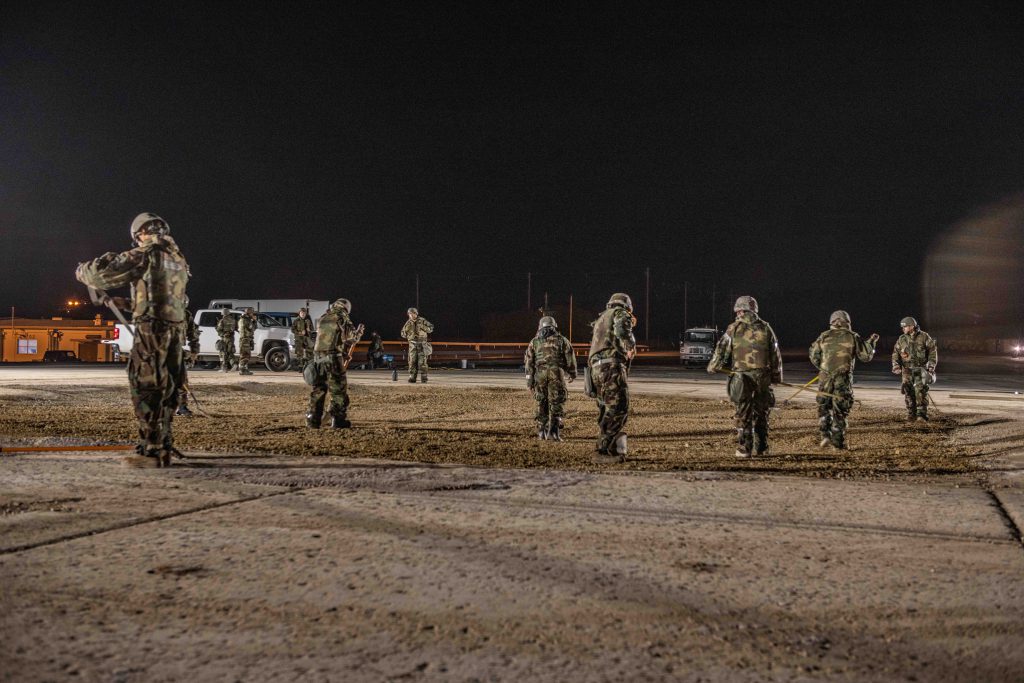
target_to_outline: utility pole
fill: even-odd
[[[532,272],[527,272],[527,310],[532,309]]]
[[[648,266],[645,270],[645,278],[646,282],[645,289],[645,343],[650,344],[649,332],[650,324],[650,269]]]
[[[415,278],[415,305],[418,311],[420,304],[420,278],[418,273],[416,273]]]
[[[717,329],[716,316],[716,285],[717,284],[713,283],[712,294],[712,325],[714,329]]]
[[[684,333],[688,326],[688,282],[684,281]]]
[[[573,296],[574,295],[570,294],[569,299],[569,313],[568,334],[568,338],[571,346],[572,340],[573,311]]]
[[[543,314],[546,315],[548,314],[549,301],[548,298],[548,292],[544,291],[544,299]]]

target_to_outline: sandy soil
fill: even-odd
[[[493,467],[599,469],[589,463],[597,431],[595,404],[578,393],[569,395],[564,443],[539,442],[534,436],[533,401],[527,391],[501,388],[442,387],[400,384],[393,387],[352,386],[350,418],[356,427],[349,431],[311,430],[303,425],[307,391],[304,385],[251,382],[196,387],[196,391],[209,417],[199,415],[175,420],[176,443],[182,451],[269,452],[299,456],[352,456]],[[848,453],[819,448],[814,407],[806,402],[773,410],[770,456],[747,460],[735,459],[731,407],[727,401],[675,396],[635,395],[629,424],[630,454],[627,463],[606,468],[646,471],[697,470],[776,472],[828,477],[958,473],[971,471],[981,450],[968,444],[968,421],[950,415],[936,416],[931,423],[906,424],[900,409],[858,405],[852,414]],[[7,386],[1,395],[0,433],[17,442],[58,438],[81,443],[130,443],[134,427],[126,388],[106,386],[47,388]]]

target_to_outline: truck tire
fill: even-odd
[[[286,346],[274,346],[267,350],[264,356],[264,363],[267,369],[276,372],[283,372],[288,369],[291,363],[291,358]]]

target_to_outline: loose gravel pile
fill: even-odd
[[[594,466],[589,462],[597,432],[595,403],[577,394],[569,396],[564,443],[538,442],[532,417],[535,403],[526,391],[497,388],[458,388],[400,384],[386,388],[351,386],[351,430],[307,429],[304,423],[307,393],[303,386],[251,382],[198,389],[203,406],[210,415],[175,419],[176,444],[184,451],[267,452],[305,457],[334,456],[379,458],[492,467],[660,471],[683,470],[716,470],[783,473],[828,477],[958,473],[973,470],[979,451],[962,438],[960,422],[948,415],[926,423],[905,424],[902,411],[856,407],[852,415],[848,452],[819,448],[814,410],[808,403],[773,410],[770,454],[747,460],[735,458],[731,405],[726,401],[657,396],[634,396],[629,425],[629,459],[622,465]],[[71,437],[85,443],[132,443],[135,431],[127,387],[77,387],[53,391],[29,387],[7,387],[0,397],[0,441],[7,443],[67,443]]]

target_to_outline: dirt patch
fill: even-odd
[[[599,467],[589,463],[597,431],[595,403],[576,394],[569,397],[564,443],[539,442],[534,436],[533,401],[528,392],[501,388],[404,387],[351,387],[353,430],[306,429],[304,422],[307,394],[304,386],[254,383],[198,389],[203,407],[214,417],[177,418],[174,423],[177,444],[183,451],[266,452],[303,456],[340,456],[382,458],[432,463],[456,463],[488,467],[637,470],[642,471],[701,470],[786,473],[828,477],[960,473],[973,470],[983,450],[963,433],[978,430],[976,417],[963,426],[955,416],[944,415],[929,423],[905,424],[901,410],[856,407],[851,418],[850,452],[819,448],[814,409],[808,405],[785,406],[773,411],[770,455],[745,461],[734,457],[732,411],[729,402],[682,397],[635,395],[629,424],[630,456],[625,464]],[[133,440],[134,428],[127,387],[96,387],[75,396],[22,394],[15,400],[3,400],[0,432],[10,441],[75,437],[86,443],[124,443]]]

